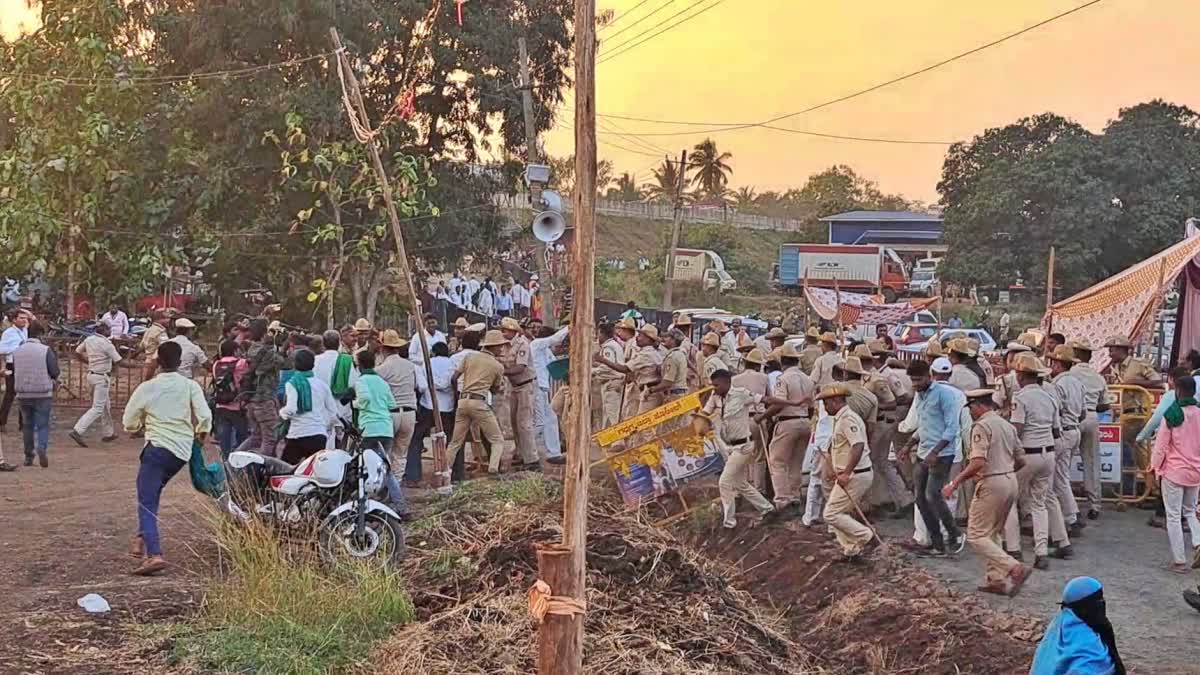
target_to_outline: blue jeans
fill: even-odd
[[[945,546],[942,530],[943,525],[953,542],[957,542],[961,536],[953,515],[942,493],[943,488],[949,480],[949,476],[953,463],[953,456],[939,456],[933,467],[927,467],[923,461],[918,461],[914,466],[914,489],[917,508],[926,526],[932,545],[935,549],[943,550]]]
[[[246,418],[244,412],[240,410],[232,410],[217,408],[214,412],[214,431],[219,444],[223,460],[227,459],[230,452],[244,441],[248,434]]]
[[[48,447],[49,429],[52,404],[52,398],[37,398],[33,399],[18,399],[20,413],[26,422],[22,430],[25,456],[31,459],[34,455],[36,433],[36,450],[39,455],[45,455]]]
[[[167,482],[187,464],[168,450],[148,444],[143,448],[140,458],[140,465],[136,481],[139,532],[144,542],[147,555],[154,556],[162,554],[158,525],[158,515],[161,493]]]

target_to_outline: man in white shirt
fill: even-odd
[[[112,339],[119,339],[129,334],[130,328],[128,316],[115,303],[110,306],[109,312],[101,317],[100,322],[108,327],[109,331],[109,337]]]
[[[465,283],[466,291],[466,302],[473,305],[473,299],[476,293],[480,288],[481,284],[476,275],[472,275]]]
[[[351,356],[340,351],[341,335],[337,330],[329,330],[322,334],[323,352],[315,356],[313,369],[314,377],[320,379],[330,387],[338,407],[338,414],[333,423],[333,433],[328,434],[326,441],[326,449],[335,449],[338,432],[342,428],[341,419],[352,420],[352,411],[349,401],[343,403],[338,397],[348,392],[353,392],[359,374]],[[349,370],[345,391],[334,391],[334,376],[338,359],[344,355]]]
[[[122,358],[108,337],[109,329],[107,324],[101,323],[96,326],[97,333],[84,339],[75,350],[77,360],[87,365],[88,371],[86,381],[92,388],[92,406],[77,421],[69,435],[72,440],[81,447],[88,447],[82,436],[98,419],[101,423],[102,441],[106,443],[114,441],[117,437],[114,431],[110,408],[110,385],[112,369]]]
[[[476,304],[478,312],[489,318],[494,315],[494,310],[493,293],[491,289],[487,284],[480,288]]]
[[[325,448],[338,412],[338,405],[326,383],[313,375],[314,355],[307,348],[295,351],[293,375],[284,383],[285,401],[279,412],[280,418],[288,421],[285,443],[281,456],[284,462],[295,464]],[[302,402],[297,383],[308,388],[307,401]]]
[[[446,343],[446,336],[437,327],[437,318],[432,314],[426,314],[424,317],[424,328],[426,335],[426,341],[429,347],[436,343]],[[408,358],[416,364],[422,364],[424,360],[419,334],[414,333],[408,344]]]
[[[0,334],[0,355],[5,356],[6,368],[6,386],[3,399],[0,403],[0,434],[5,431],[10,411],[15,397],[16,389],[13,364],[13,352],[28,340],[28,326],[32,315],[24,309],[17,309],[11,313],[10,318],[12,325]]]
[[[190,335],[196,326],[193,322],[185,317],[175,320],[176,335],[168,341],[179,343],[182,349],[181,363],[177,370],[184,377],[192,379],[195,371],[203,372],[208,359],[203,349],[190,340]]]
[[[552,464],[566,463],[562,451],[559,430],[559,421],[551,408],[550,377],[548,370],[548,364],[556,358],[552,351],[567,339],[569,332],[569,325],[554,333],[550,333],[551,329],[543,328],[543,334],[530,342],[530,350],[532,366],[536,376],[539,391],[535,405],[535,436],[540,437],[546,461]]]

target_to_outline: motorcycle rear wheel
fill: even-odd
[[[320,529],[319,548],[322,559],[329,564],[347,561],[379,560],[388,564],[397,564],[404,557],[406,550],[405,536],[400,522],[384,513],[374,512],[366,514],[362,536],[356,535],[357,513],[351,511],[339,515],[323,523]]]

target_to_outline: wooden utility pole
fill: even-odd
[[[1047,319],[1047,335],[1052,332],[1052,328],[1053,316],[1051,310],[1053,303],[1055,277],[1055,247],[1051,246],[1049,250],[1047,278],[1047,284],[1045,304],[1045,311]]]
[[[577,675],[582,672],[584,615],[586,611],[586,550],[589,453],[591,448],[590,383],[594,344],[594,320],[593,316],[596,174],[597,166],[595,78],[595,0],[575,0],[575,156],[576,190],[573,196],[575,223],[573,281],[574,300],[571,321],[570,342],[567,462],[564,477],[563,541],[561,545],[544,547],[538,551],[539,578],[550,586],[550,610],[544,617],[539,634],[538,675]]]
[[[375,172],[379,181],[396,246],[397,263],[415,313],[419,318],[423,315],[421,303],[415,289],[399,219],[394,201],[392,186],[382,163],[374,132],[370,130],[370,125],[359,84],[346,55],[336,28],[331,28],[330,32],[347,92],[355,108],[345,110],[351,118],[352,127],[356,127],[359,122],[369,136],[363,142],[368,151]],[[446,455],[446,440],[436,396],[430,396],[436,431],[433,447],[434,451],[435,488],[449,486]],[[433,383],[430,349],[422,321],[416,331],[422,351],[427,382]],[[357,124],[354,118],[357,113]]]
[[[683,195],[686,173],[686,161],[687,153],[685,149],[681,154],[679,166],[679,177],[675,201],[675,205],[670,244],[666,266],[663,307],[666,310],[673,310],[673,278],[675,270],[675,255],[678,244],[682,217],[683,201]]]
[[[518,41],[520,63],[522,100],[527,152],[527,164],[539,164],[540,156],[536,137],[529,58],[526,39],[522,36]],[[551,250],[551,243],[540,244],[536,257],[539,280],[539,293],[543,324],[550,327],[557,327],[557,317],[553,311],[553,294],[549,284],[546,253]],[[543,186],[537,182],[530,182],[530,204],[535,213],[541,211],[542,190]]]

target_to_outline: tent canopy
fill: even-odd
[[[840,313],[840,324],[847,326],[858,324],[893,324],[905,322],[916,312],[940,300],[936,298],[885,304],[880,296],[837,291],[828,289],[807,287],[804,294],[809,305],[823,320],[838,321]]]

